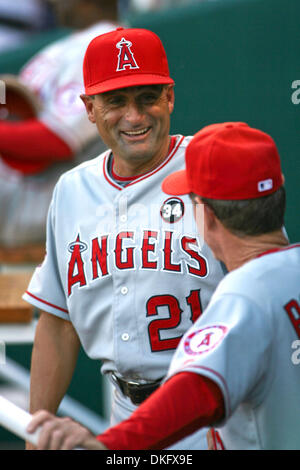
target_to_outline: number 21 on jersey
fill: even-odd
[[[159,310],[163,307],[167,307],[169,316],[166,318],[155,319],[150,322],[148,326],[148,332],[150,344],[152,352],[176,349],[182,335],[169,338],[162,339],[160,332],[162,330],[170,330],[179,326],[182,319],[182,315],[183,311],[176,296],[165,294],[167,295],[159,295],[151,297],[148,301],[146,306],[147,312],[147,317],[150,317],[159,315]],[[186,302],[190,309],[191,314],[190,319],[193,324],[201,314],[202,310],[200,295],[200,289],[195,290],[191,290],[189,295],[186,298]]]

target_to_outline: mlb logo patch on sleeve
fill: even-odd
[[[212,325],[204,328],[193,332],[187,336],[184,342],[184,349],[187,354],[194,355],[205,353],[211,350],[217,346],[222,340],[226,334],[228,330],[227,326],[221,325]]]

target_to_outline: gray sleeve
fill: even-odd
[[[65,294],[61,280],[57,258],[57,250],[55,238],[55,191],[49,208],[47,222],[47,230],[46,255],[42,264],[36,268],[30,282],[27,291],[23,294],[23,299],[40,309],[66,320],[70,320],[67,307]]]
[[[269,317],[257,304],[242,296],[227,294],[218,296],[208,307],[203,315],[183,337],[171,363],[168,375],[169,377],[181,371],[191,371],[207,377],[216,382],[222,391],[224,397],[227,417],[231,415],[241,402],[246,400],[259,401],[264,392],[264,378],[267,373],[268,365],[268,358],[271,354],[272,334],[272,326]]]

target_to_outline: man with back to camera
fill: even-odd
[[[243,123],[224,123],[206,127],[196,134],[186,150],[186,170],[175,172],[164,180],[163,189],[167,194],[190,195],[193,201],[197,223],[202,224],[197,207],[203,205],[205,238],[217,259],[224,262],[229,272],[220,283],[204,313],[184,335],[175,353],[165,382],[128,420],[96,437],[79,424],[64,418],[58,418],[44,411],[37,412],[29,428],[31,432],[42,425],[38,446],[42,449],[71,448],[78,446],[89,449],[115,450],[162,449],[203,426],[217,426],[219,430],[211,433],[214,448],[245,450],[272,449],[289,450],[300,449],[300,426],[297,412],[299,399],[300,381],[298,367],[293,358],[293,351],[299,345],[300,331],[299,279],[300,273],[300,243],[290,245],[282,230],[285,210],[285,188],[278,152],[272,137]]]
[[[63,175],[56,186],[49,212],[47,231],[47,254],[42,266],[37,269],[23,298],[43,311],[38,323],[32,357],[31,378],[31,413],[43,408],[55,413],[72,377],[80,343],[89,357],[102,362],[102,373],[107,374],[114,386],[111,423],[115,424],[127,418],[159,385],[167,372],[172,355],[181,337],[202,313],[218,283],[223,277],[223,270],[197,231],[191,203],[188,197],[168,197],[161,191],[161,183],[168,174],[184,167],[184,151],[191,138],[180,135],[170,136],[170,116],[174,107],[174,82],[170,76],[167,59],[162,43],[156,34],[148,30],[119,28],[114,31],[97,37],[89,44],[84,61],[84,74],[85,92],[82,96],[90,121],[96,125],[103,141],[110,149],[95,159],[85,163]],[[206,447],[205,432],[201,431],[176,446],[184,449]]]

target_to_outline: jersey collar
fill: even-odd
[[[104,158],[103,163],[103,171],[105,179],[114,187],[119,190],[122,190],[124,187],[124,182],[128,181],[127,187],[137,183],[151,176],[161,170],[173,157],[177,151],[181,143],[184,138],[183,136],[172,136],[167,157],[157,168],[146,173],[129,178],[124,178],[114,175],[113,168],[113,163],[112,166],[112,172],[109,171],[109,160],[111,155],[111,151],[108,151]],[[114,176],[117,178],[115,180]]]
[[[284,247],[280,247],[268,250],[259,254],[256,258],[259,258],[266,255],[273,253],[289,250],[295,248],[300,247],[300,243],[296,243],[296,244],[289,245]]]

